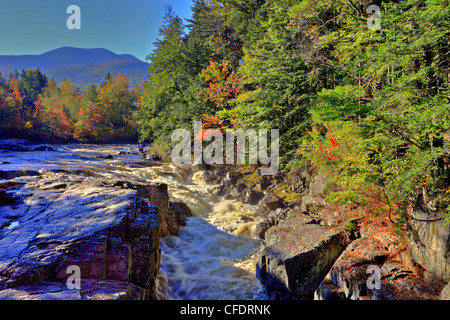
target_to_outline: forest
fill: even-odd
[[[120,75],[115,79],[108,73],[101,85],[90,85],[83,92],[66,77],[59,85],[55,80],[49,80],[46,75],[38,69],[29,69],[20,73],[10,74],[9,79],[5,80],[0,73],[0,137],[13,138],[20,138],[57,143],[71,142],[94,143],[104,143],[137,142],[136,115],[137,109],[135,102],[137,98],[136,92],[129,90],[128,79],[124,76]]]
[[[398,226],[404,227],[413,206],[421,203],[449,212],[450,188],[449,154],[450,150],[450,51],[450,7],[447,0],[400,0],[394,1],[332,0],[195,0],[193,6],[193,18],[185,23],[168,7],[155,49],[150,55],[149,81],[144,85],[138,101],[140,138],[156,140],[154,149],[166,154],[171,146],[171,132],[177,128],[192,130],[192,121],[202,119],[205,128],[279,129],[281,162],[284,170],[292,173],[313,166],[331,174],[333,185],[328,197],[331,202],[368,204],[375,201]],[[369,28],[367,22],[371,14],[366,11],[371,4],[380,7],[380,28]]]
[[[154,141],[153,150],[168,158],[172,145],[171,134],[177,128],[192,130],[194,120],[202,120],[205,128],[279,129],[281,163],[284,170],[292,173],[315,166],[333,176],[333,187],[328,196],[331,202],[367,204],[375,200],[382,205],[399,226],[403,226],[413,205],[419,202],[430,203],[438,209],[450,210],[450,174],[449,165],[450,143],[450,34],[448,0],[399,0],[393,1],[335,0],[194,0],[192,7],[192,18],[185,22],[168,6],[153,52],[149,54],[148,82],[131,92],[126,77],[106,77],[102,85],[88,87],[83,93],[67,79],[58,85],[36,69],[9,76],[8,80],[0,77],[0,136],[37,136],[53,141],[104,142],[140,141]],[[371,5],[380,6],[380,28],[369,28],[367,8]]]

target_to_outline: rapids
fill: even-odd
[[[138,145],[70,145],[50,146],[54,151],[33,151],[29,152],[0,150],[0,170],[8,171],[15,170],[32,170],[41,172],[45,170],[64,170],[86,176],[118,177],[122,179],[131,178],[151,183],[164,183],[168,185],[170,196],[188,205],[194,216],[187,221],[187,226],[181,227],[179,236],[168,237],[161,239],[161,262],[158,280],[158,299],[215,300],[240,300],[267,299],[263,287],[256,278],[253,256],[261,247],[263,242],[249,238],[249,231],[258,222],[254,218],[255,208],[249,205],[244,205],[234,200],[225,200],[215,195],[213,186],[207,185],[203,178],[203,172],[199,171],[192,176],[174,165],[154,163],[143,159],[136,153]]]

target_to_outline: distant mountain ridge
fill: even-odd
[[[53,78],[59,82],[64,78],[68,78],[82,89],[86,88],[88,85],[101,82],[105,75],[109,72],[116,77],[120,72],[130,78],[130,86],[134,87],[147,80],[147,71],[149,64],[144,62],[129,54],[116,54],[109,50],[100,48],[88,49],[69,47],[62,47],[57,49],[49,51],[40,55],[0,55],[0,71],[5,78],[16,70],[20,72],[24,69],[38,68],[45,73],[50,79]]]
[[[90,84],[100,84],[104,79],[105,75],[109,72],[115,79],[118,75],[123,74],[127,76],[129,80],[129,85],[131,89],[141,85],[148,80],[147,72],[149,65],[140,61],[113,61],[111,62],[86,64],[79,66],[62,66],[45,72],[49,79],[55,79],[58,83],[62,82],[64,78],[68,78],[82,90],[86,89]]]

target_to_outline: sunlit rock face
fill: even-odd
[[[444,281],[448,283],[450,280],[450,225],[446,225],[444,219],[444,212],[430,209],[426,206],[417,207],[413,212],[413,217],[408,225],[408,252],[409,258],[413,264],[421,269],[425,277],[431,279]]]
[[[155,293],[156,278],[160,261],[159,245],[161,230],[162,212],[168,212],[168,201],[167,186],[155,185],[130,185],[125,187],[117,180],[112,179],[106,180],[85,178],[67,173],[57,173],[51,172],[32,179],[23,175],[19,180],[8,181],[5,186],[17,203],[1,207],[3,220],[8,220],[0,231],[0,261],[1,289],[11,289],[1,295],[25,296],[36,291],[32,284],[52,282],[63,283],[69,276],[66,269],[73,264],[81,269],[81,277],[86,280],[111,281],[123,288],[127,283],[139,288],[139,298],[152,298]],[[10,291],[18,287],[22,287],[23,294],[18,294],[18,290]],[[39,295],[45,293],[44,286],[40,285]],[[95,282],[86,282],[92,288]],[[50,294],[55,288],[49,286]]]

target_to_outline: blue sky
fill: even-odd
[[[191,17],[192,0],[0,0],[0,55],[40,54],[64,46],[69,46],[85,48],[106,48],[118,54],[129,53],[142,60],[153,50],[153,43],[158,36],[158,30],[161,25],[165,6],[170,4],[177,15],[184,19]],[[68,30],[66,22],[70,15],[65,12],[70,5],[78,5],[81,10],[81,30]]]

